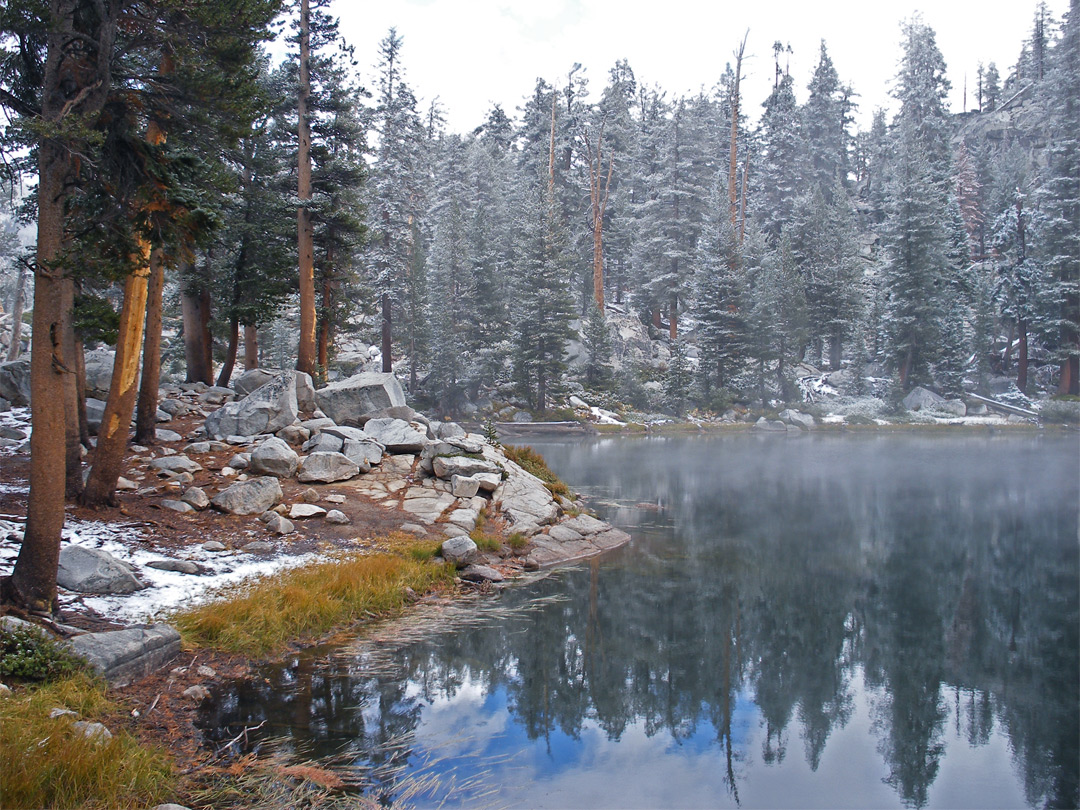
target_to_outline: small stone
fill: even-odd
[[[50,711],[49,716],[50,719],[57,719],[63,717],[70,717],[74,718],[79,716],[77,713],[71,710],[62,708],[55,708]]]
[[[103,724],[96,722],[78,721],[72,724],[72,728],[78,731],[88,740],[99,744],[103,744],[111,740],[113,735]]]
[[[238,470],[230,466],[227,466],[221,469],[220,474],[222,477],[229,478],[238,477]]]
[[[451,491],[454,496],[460,498],[471,498],[477,494],[479,487],[479,483],[475,478],[454,474],[451,479]]]
[[[292,506],[289,513],[289,518],[294,519],[305,519],[313,517],[321,517],[327,515],[327,510],[321,507],[305,503],[299,503]]]
[[[337,493],[327,495],[322,498],[327,502],[335,504],[344,504],[347,500],[345,496]]]
[[[198,487],[191,487],[184,492],[181,498],[182,501],[189,504],[199,511],[207,508],[210,504],[210,499],[202,489]]]
[[[168,429],[160,428],[155,429],[155,437],[158,441],[165,442],[178,442],[183,441],[183,436],[176,432]]]
[[[320,496],[318,492],[315,488],[311,487],[304,491],[300,496],[303,501],[307,503],[316,503],[320,500]]]
[[[210,678],[216,678],[216,672],[210,667],[206,665],[201,665],[197,668],[196,673],[199,677]]]
[[[134,482],[122,476],[117,479],[116,489],[122,491],[134,491],[138,489],[138,485]]]
[[[180,560],[167,559],[156,560],[146,563],[147,567],[153,568],[159,570],[189,574],[199,574],[200,570],[199,566],[193,562]]]
[[[204,685],[194,685],[183,690],[183,695],[192,699],[198,702],[202,702],[210,696],[209,690]]]
[[[459,566],[463,566],[469,563],[475,556],[477,552],[477,546],[473,540],[466,536],[449,538],[441,544],[441,552],[444,559]]]
[[[272,532],[279,535],[286,535],[295,531],[295,525],[285,517],[274,512],[270,512],[271,517],[266,522],[267,528]]]
[[[251,453],[237,453],[232,456],[227,465],[237,470],[241,470],[245,469],[250,465]]]
[[[273,545],[264,541],[252,541],[243,546],[241,550],[250,554],[261,554],[272,553],[274,549]]]
[[[495,569],[488,566],[475,564],[467,566],[460,575],[463,580],[474,582],[481,582],[485,581],[496,582],[500,582],[504,581],[504,576]]]
[[[400,530],[404,532],[420,535],[426,535],[428,531],[424,527],[414,523],[409,522],[401,524]]]
[[[13,692],[10,687],[4,684],[0,683],[0,698],[12,696]]]
[[[161,502],[161,507],[184,514],[189,513],[193,513],[197,511],[192,505],[181,500],[163,499]]]
[[[347,525],[352,521],[341,511],[335,509],[327,512],[325,518],[328,523],[343,525]]]
[[[202,544],[202,548],[206,551],[211,552],[222,552],[228,550],[225,545],[218,541],[211,540]]]

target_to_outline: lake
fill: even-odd
[[[248,747],[330,765],[387,805],[466,807],[1076,807],[1080,764],[1080,528],[1080,439],[1076,434],[1023,432],[816,435],[799,438],[751,435],[534,442],[554,470],[588,498],[589,509],[633,534],[632,544],[603,558],[460,604],[422,608],[417,616],[383,625],[355,641],[306,651],[220,691],[205,720],[211,738],[225,742],[249,727]]]

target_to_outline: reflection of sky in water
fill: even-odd
[[[766,764],[760,755],[765,735],[763,720],[750,692],[738,693],[731,723],[738,804],[726,783],[726,753],[712,725],[703,720],[689,737],[675,740],[666,729],[648,737],[643,720],[630,723],[616,742],[592,720],[585,721],[577,738],[556,729],[546,736],[531,741],[508,707],[506,690],[500,687],[489,695],[474,679],[467,679],[452,697],[438,697],[424,707],[422,720],[415,734],[413,763],[424,760],[426,751],[437,751],[459,783],[483,774],[490,762],[502,762],[485,776],[487,786],[498,788],[496,806],[550,808],[648,808],[671,807],[816,808],[902,807],[895,790],[886,783],[887,771],[877,750],[878,740],[872,719],[872,705],[886,699],[880,690],[866,688],[860,670],[853,673],[854,711],[846,726],[834,728],[816,771],[812,771],[798,738],[786,740],[787,753],[781,764]],[[954,808],[1022,807],[1026,804],[1017,780],[1008,738],[998,723],[985,745],[973,748],[955,727],[947,723],[944,736],[946,748],[927,806]],[[473,806],[475,794],[450,797],[444,806]],[[956,712],[953,690],[943,687],[942,699],[951,718]],[[419,697],[420,690],[411,686],[410,692]]]

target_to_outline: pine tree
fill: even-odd
[[[948,232],[951,169],[950,128],[945,98],[950,84],[945,77],[945,63],[936,45],[934,32],[917,17],[903,24],[904,51],[894,93],[901,105],[894,124],[890,178],[886,188],[886,220],[884,226],[886,253],[883,281],[888,297],[885,314],[886,356],[891,367],[897,371],[899,389],[906,390],[915,384],[933,384],[931,368],[939,356],[949,277],[951,247]]]
[[[792,76],[784,73],[765,103],[757,138],[759,146],[757,160],[761,167],[755,172],[755,189],[752,197],[753,209],[765,232],[772,239],[778,239],[784,228],[790,223],[796,199],[805,184],[805,164],[806,146],[803,138],[802,123],[794,93]]]
[[[671,342],[671,354],[664,380],[664,391],[665,405],[675,415],[681,417],[685,412],[692,382],[691,368],[686,353],[686,347],[684,341],[679,338]]]
[[[1080,394],[1080,2],[1072,0],[1061,38],[1052,53],[1051,67],[1045,85],[1051,117],[1046,179],[1036,198],[1046,222],[1035,247],[1047,276],[1041,291],[1040,333],[1060,368],[1058,392],[1062,394]]]
[[[405,336],[405,344],[415,350],[426,316],[426,302],[419,293],[423,284],[414,271],[422,268],[415,262],[420,246],[416,241],[421,213],[424,207],[424,179],[421,175],[425,133],[418,114],[415,96],[404,80],[401,59],[402,38],[392,28],[379,45],[378,83],[373,123],[378,137],[378,146],[371,170],[367,208],[370,237],[369,246],[374,290],[379,299],[382,318],[382,371],[391,371],[395,312],[403,318],[397,330]]]

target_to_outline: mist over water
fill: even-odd
[[[388,801],[412,805],[569,807],[814,806],[1000,807],[1076,806],[1080,728],[1078,628],[1080,445],[1075,435],[1003,435],[735,436],[535,443],[555,470],[590,497],[590,507],[633,534],[634,543],[608,558],[446,612],[423,628],[389,625],[352,644],[309,652],[220,693],[206,724],[221,741],[267,719],[261,733],[305,757],[333,757]]]

